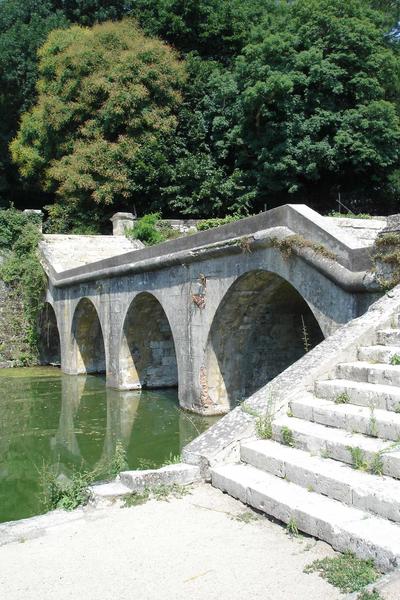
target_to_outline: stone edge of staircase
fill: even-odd
[[[317,379],[332,375],[335,367],[342,362],[357,361],[358,347],[374,344],[376,330],[391,326],[400,312],[400,284],[376,301],[363,315],[338,328],[337,331],[246,400],[242,405],[234,409],[206,431],[183,448],[182,455],[184,462],[198,466],[204,479],[210,480],[210,469],[219,464],[226,463],[239,462],[240,441],[255,437],[256,415],[266,414],[273,403],[275,418],[286,414],[290,401],[304,393],[312,390]]]

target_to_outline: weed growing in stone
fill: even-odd
[[[90,493],[89,486],[94,482],[96,475],[93,471],[77,471],[73,472],[71,478],[63,480],[57,477],[56,473],[49,465],[44,464],[40,472],[41,488],[41,503],[43,511],[45,512],[59,508],[66,510],[73,510],[79,506],[87,504],[90,498]]]
[[[241,523],[247,524],[252,523],[256,521],[259,521],[259,517],[255,513],[250,511],[248,511],[233,515],[231,517],[232,519]]]
[[[371,590],[373,591],[368,591],[366,590],[362,592],[357,596],[357,600],[384,600],[380,593],[375,589]]]
[[[256,432],[257,436],[262,439],[271,439],[273,434],[272,425],[272,418],[269,414],[264,416],[261,416],[256,419],[256,425],[255,423]]]
[[[287,446],[294,447],[295,444],[292,430],[286,426],[282,427],[281,432],[282,443]]]
[[[347,392],[342,392],[335,397],[334,403],[337,404],[346,404],[350,403],[350,398]]]
[[[356,470],[367,471],[369,466],[365,458],[364,453],[359,447],[352,447],[348,446],[347,449],[350,452],[352,460],[352,467]]]
[[[126,470],[128,468],[128,464],[126,451],[121,441],[117,441],[115,451],[110,463],[110,468],[109,470],[111,475],[116,476],[122,471]]]
[[[366,586],[376,581],[379,575],[371,560],[367,560],[359,559],[349,552],[343,554],[335,557],[328,557],[317,560],[305,567],[304,573],[312,573],[316,572],[325,579],[332,585],[340,589],[341,593],[349,593],[361,591]]]
[[[303,315],[301,315],[302,329],[302,339],[304,351],[306,353],[308,353],[311,348],[310,339]]]
[[[180,454],[175,454],[175,455],[171,452],[170,451],[169,457],[164,461],[162,466],[172,465],[174,464],[178,464],[182,462],[182,459]]]
[[[375,415],[375,410],[374,406],[370,406],[370,416],[368,428],[368,435],[372,437],[378,437],[378,430],[377,423]]]
[[[398,404],[394,407],[394,412],[398,414],[400,414],[400,403]]]
[[[288,534],[292,537],[298,537],[299,535],[299,531],[297,523],[294,517],[291,517],[288,522],[286,526],[286,530]]]
[[[143,490],[130,494],[124,498],[124,507],[132,507],[146,503],[148,500],[153,499],[160,501],[168,501],[172,498],[181,498],[190,493],[190,486],[184,486],[176,484],[170,485],[162,485],[151,488],[144,488]]]
[[[256,418],[255,425],[256,432],[257,436],[261,439],[271,439],[273,434],[272,424],[275,415],[277,411],[275,409],[275,401],[272,393],[270,393],[267,400],[267,408],[265,413],[261,414],[250,406],[244,401],[241,405],[241,409],[247,414]]]
[[[370,473],[375,475],[382,476],[383,476],[384,472],[384,467],[381,453],[377,451],[374,455],[368,469]]]
[[[395,354],[391,356],[390,360],[390,364],[396,366],[400,365],[400,356],[399,354]]]
[[[123,507],[132,507],[140,505],[146,503],[150,498],[150,492],[147,488],[139,492],[134,492],[124,497],[124,502]]]

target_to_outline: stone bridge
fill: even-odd
[[[222,414],[260,388],[343,324],[362,314],[380,293],[371,272],[370,249],[377,234],[385,225],[385,219],[363,221],[323,217],[304,205],[286,205],[221,227],[180,238],[153,247],[141,248],[120,235],[108,236],[44,236],[40,251],[49,281],[46,302],[41,319],[41,350],[43,363],[60,363],[65,374],[105,373],[107,387],[122,390],[146,388],[177,387],[181,407],[202,414]]]

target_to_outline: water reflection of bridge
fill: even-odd
[[[134,424],[138,416],[141,403],[153,401],[148,399],[143,399],[142,391],[120,391],[102,386],[102,382],[96,377],[62,375],[61,405],[58,429],[52,441],[53,452],[60,457],[61,462],[67,461],[80,465],[96,465],[109,464],[115,454],[119,442],[127,453],[135,435]],[[179,450],[205,427],[205,419],[195,415],[187,415],[177,404],[176,437]],[[95,407],[98,411],[89,425],[86,415]],[[157,444],[159,433],[155,433],[151,443]],[[83,407],[84,403],[88,404],[90,398],[89,406]],[[170,453],[167,447],[166,456]]]

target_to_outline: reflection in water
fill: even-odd
[[[176,390],[131,391],[119,392],[115,390],[106,389],[104,379],[99,376],[68,376],[53,368],[35,369],[17,369],[10,371],[0,371],[1,396],[0,405],[0,521],[16,519],[37,514],[40,510],[40,471],[43,464],[50,465],[64,475],[69,476],[73,469],[101,467],[109,463],[113,456],[118,442],[125,448],[129,468],[142,468],[148,466],[160,466],[172,455],[179,454],[183,446],[216,421],[216,417],[206,418],[186,413],[179,409]]]

